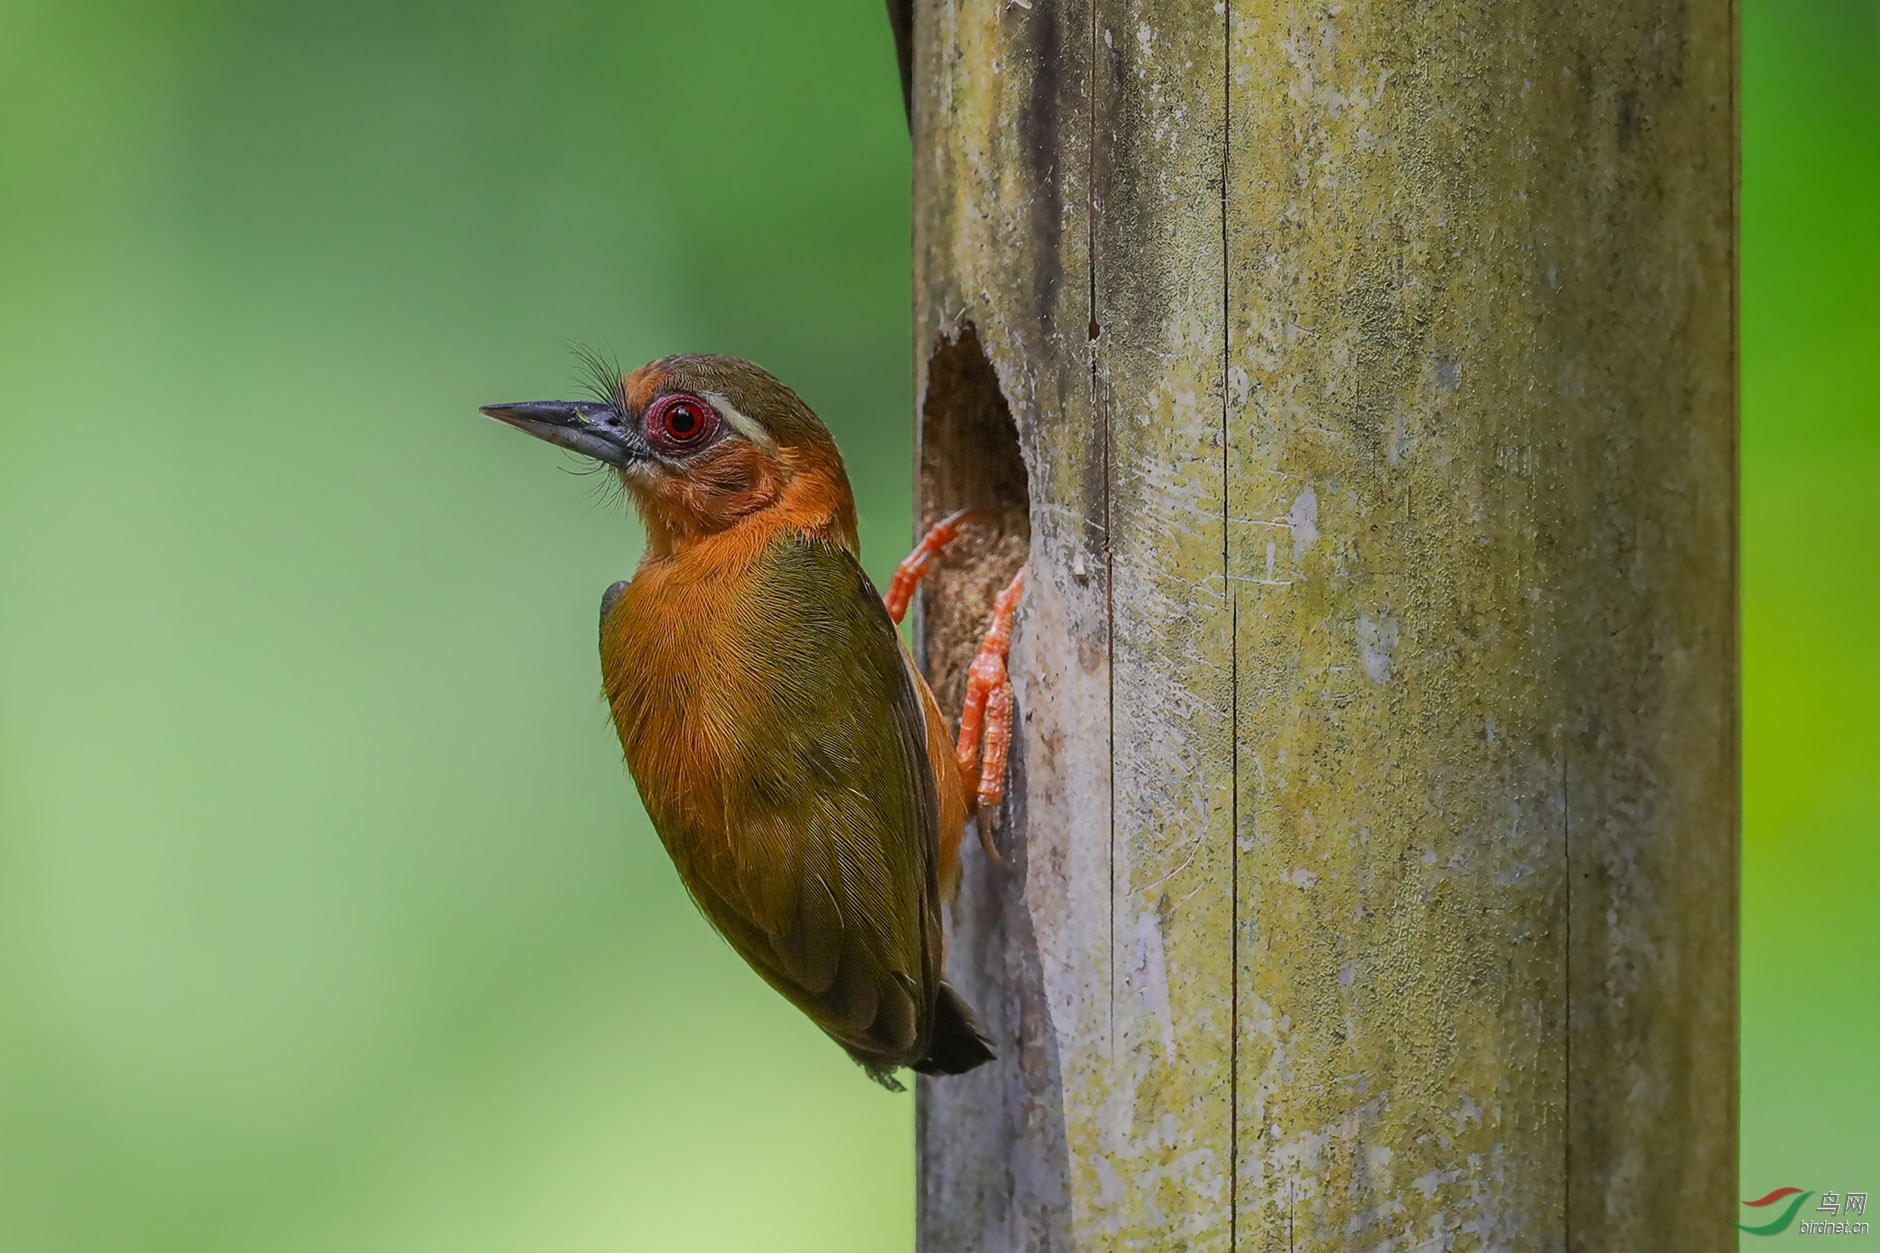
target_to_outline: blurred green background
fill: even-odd
[[[1745,808],[1742,933],[1742,1197],[1759,1197],[1779,1186],[1873,1193],[1869,1222],[1880,1232],[1880,4],[1873,0],[1744,0],[1743,14],[1742,399]],[[1802,1216],[1833,1221],[1810,1200]],[[1743,1237],[1743,1247],[1767,1246],[1768,1238]]]
[[[580,340],[629,361],[705,346],[762,360],[813,400],[854,460],[876,570],[909,532],[908,147],[881,3],[324,0],[316,5],[162,0],[0,0],[0,987],[0,1251],[891,1250],[910,1243],[912,1101],[880,1092],[702,925],[641,814],[597,692],[597,597],[637,559],[638,527],[569,457],[476,417],[477,404],[568,392]]]
[[[889,1250],[910,1244],[912,1103],[879,1092],[705,930],[640,816],[598,698],[591,626],[600,589],[631,571],[637,530],[571,460],[471,416],[476,403],[566,391],[577,341],[634,361],[700,345],[755,357],[795,384],[834,426],[856,473],[870,563],[879,575],[908,533],[907,146],[879,0],[784,6],[755,0],[267,5],[199,0],[0,0],[0,1015],[0,1251]],[[1744,13],[1744,597],[1747,721],[1743,1006],[1745,1196],[1779,1186],[1880,1190],[1880,503],[1880,5],[1871,0],[1748,0]]]

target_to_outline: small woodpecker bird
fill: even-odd
[[[958,745],[895,629],[923,572],[958,530],[959,514],[938,524],[897,571],[886,604],[859,565],[856,508],[840,454],[826,427],[795,393],[756,365],[723,356],[664,357],[628,374],[605,373],[597,400],[488,405],[481,413],[613,468],[635,502],[648,538],[637,573],[601,597],[600,650],[604,689],[625,756],[653,824],[701,912],[763,978],[829,1034],[879,1083],[896,1089],[895,1070],[959,1074],[993,1058],[968,1006],[944,980],[941,907],[958,886],[960,841],[971,810],[998,807],[1011,734],[1011,690],[1004,666],[1023,570],[1000,596],[971,676]]]

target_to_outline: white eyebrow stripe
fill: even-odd
[[[722,393],[705,391],[699,393],[740,436],[768,451],[775,452],[776,442],[760,423],[738,411]]]

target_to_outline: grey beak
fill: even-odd
[[[482,406],[481,414],[558,446],[620,468],[628,468],[653,458],[653,452],[642,436],[611,404],[583,401],[540,401]]]

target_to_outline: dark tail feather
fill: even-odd
[[[918,1073],[930,1075],[947,1075],[965,1073],[995,1058],[989,1044],[977,1031],[972,1011],[952,988],[943,982],[940,986],[935,1008],[932,1037],[927,1056],[912,1067]]]

